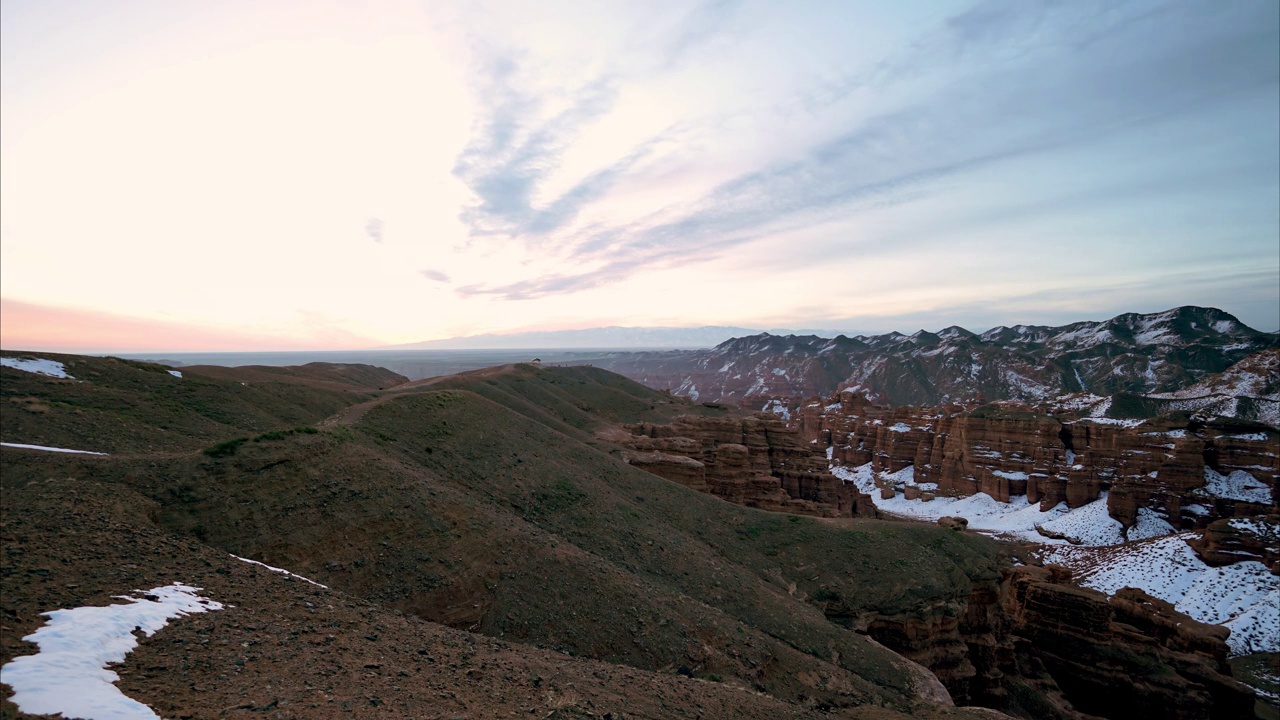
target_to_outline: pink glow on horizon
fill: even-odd
[[[378,342],[346,333],[323,333],[307,338],[250,332],[169,321],[132,317],[91,310],[56,307],[0,298],[0,346],[6,350],[37,350],[62,352],[155,352],[333,350],[375,347]]]

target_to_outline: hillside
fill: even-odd
[[[0,407],[4,412],[0,440],[111,453],[193,450],[233,436],[315,423],[349,405],[369,398],[373,389],[402,383],[408,379],[374,366],[316,363],[296,368],[200,366],[176,370],[157,364],[117,358],[101,358],[42,353],[38,355],[61,377],[20,370],[21,361],[35,354],[5,352],[0,372]]]
[[[825,396],[845,387],[859,387],[893,405],[935,405],[949,402],[1004,400],[1039,401],[1064,393],[1085,392],[1100,396],[1178,392],[1260,350],[1280,347],[1280,336],[1253,330],[1222,310],[1187,306],[1153,314],[1124,314],[1103,322],[1081,322],[1059,327],[1029,326],[995,327],[979,335],[956,326],[933,332],[846,337],[756,335],[732,339],[710,350],[657,353],[618,353],[594,363],[646,384],[705,401],[725,402],[758,408],[773,398]]]
[[[667,423],[685,416],[723,418],[737,411],[692,405],[599,369],[510,366],[365,392],[332,389],[333,368],[298,368],[282,373],[295,381],[169,371],[106,359],[54,357],[75,380],[5,368],[5,395],[32,399],[4,405],[4,441],[85,450],[70,402],[109,409],[111,430],[92,437],[125,454],[82,455],[7,447],[0,449],[4,537],[3,662],[33,649],[18,639],[41,624],[40,611],[108,602],[110,596],[179,581],[201,588],[224,609],[178,619],[128,657],[121,687],[169,716],[252,716],[267,709],[281,717],[416,717],[424,707],[437,714],[488,717],[513,711],[545,717],[800,717],[810,713],[854,717],[966,717],[948,702],[986,704],[1023,717],[1079,717],[1071,705],[1117,683],[1142,683],[1150,712],[1159,713],[1190,689],[1200,688],[1193,710],[1231,718],[1250,699],[1228,676],[1221,639],[1122,645],[1132,659],[1107,676],[1075,677],[1071,669],[1046,670],[1025,639],[1047,610],[1028,607],[1011,616],[1021,586],[1056,596],[1073,591],[1059,577],[1015,571],[1007,551],[992,540],[935,525],[856,518],[820,519],[741,507],[632,467],[600,431],[626,423]],[[171,442],[153,411],[204,429],[184,446]],[[289,570],[328,587],[323,588],[242,562],[231,554]],[[204,402],[184,404],[170,381],[195,382]],[[366,370],[342,381],[371,383]],[[1102,598],[1097,612],[1118,613]]]

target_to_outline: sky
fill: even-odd
[[[466,2],[379,0],[174,1],[3,0],[0,19],[0,342],[5,348],[158,351],[358,348],[485,333],[624,325],[840,328],[871,332],[1096,320],[1190,304],[1220,307],[1262,331],[1280,329],[1280,4],[1270,0],[919,2]]]

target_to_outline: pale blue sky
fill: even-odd
[[[1135,2],[520,3],[304,2],[16,2],[2,5],[3,166],[0,278],[5,300],[331,346],[417,340],[503,330],[611,325],[728,325],[881,330],[1062,322],[1193,304],[1219,306],[1261,330],[1280,328],[1280,4],[1270,0]]]

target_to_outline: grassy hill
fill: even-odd
[[[38,353],[5,352],[3,357],[42,358],[61,362],[72,379],[60,379],[0,366],[0,409],[3,413],[0,436],[3,441],[115,453],[193,450],[220,439],[315,423],[349,405],[370,398],[372,389],[403,383],[408,379],[377,367],[356,365],[344,366],[316,363],[300,368],[261,368],[183,367],[178,378],[167,366],[133,360]]]

